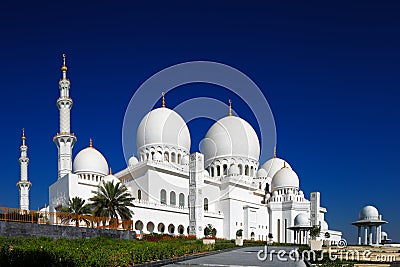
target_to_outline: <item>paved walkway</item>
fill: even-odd
[[[230,251],[208,256],[201,257],[199,258],[176,263],[166,266],[171,266],[184,267],[185,265],[206,266],[224,267],[231,266],[237,267],[242,266],[292,266],[307,266],[303,261],[294,261],[289,258],[289,252],[295,248],[291,247],[268,247],[268,253],[265,257],[265,247],[247,247]],[[278,255],[279,250],[284,250],[285,252],[281,251]],[[276,251],[271,254],[272,249]],[[258,253],[261,249],[262,253]]]

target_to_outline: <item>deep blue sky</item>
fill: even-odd
[[[57,179],[57,150],[51,139],[58,130],[58,112],[55,103],[59,93],[58,84],[62,52],[68,55],[68,75],[72,82],[71,95],[74,100],[72,115],[72,131],[79,137],[73,154],[87,146],[90,137],[94,138],[94,145],[103,153],[114,170],[121,170],[125,165],[121,142],[121,129],[125,110],[134,91],[150,76],[168,66],[192,60],[207,60],[220,62],[235,67],[248,75],[261,88],[271,107],[276,120],[278,141],[278,154],[289,161],[300,177],[300,185],[307,195],[316,189],[322,193],[322,205],[328,208],[327,220],[333,229],[341,229],[349,241],[355,241],[356,228],[348,224],[356,219],[362,206],[369,204],[375,205],[389,222],[384,228],[394,240],[400,240],[398,194],[400,183],[398,174],[400,143],[399,115],[400,59],[400,5],[394,1],[310,1],[306,3],[295,1],[228,1],[219,3],[203,2],[197,4],[182,2],[135,4],[131,1],[122,2],[116,1],[3,1],[0,5],[0,87],[2,94],[0,112],[2,148],[1,153],[1,187],[0,206],[18,207],[18,191],[15,184],[19,179],[19,162],[20,129],[25,126],[29,148],[29,177],[33,184],[31,191],[31,208],[36,209],[48,202],[48,186]],[[205,94],[223,101],[232,96],[222,90],[213,90],[194,85],[169,94],[167,99],[169,106],[173,107],[188,98]],[[210,122],[192,123],[193,150],[197,150],[198,142],[204,135]],[[236,108],[240,116],[250,120],[244,107],[237,103]]]

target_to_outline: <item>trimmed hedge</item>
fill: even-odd
[[[118,240],[104,238],[82,239],[67,240],[63,239],[52,240],[51,238],[18,238],[8,239],[0,236],[0,266],[35,266],[50,267],[79,266],[86,267],[93,266],[97,267],[110,266],[127,266],[135,264],[177,257],[202,252],[213,250],[212,246],[203,245],[201,240],[170,239],[157,242]]]

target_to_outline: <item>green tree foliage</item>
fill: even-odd
[[[216,228],[214,228],[212,224],[208,224],[204,229],[204,235],[207,237],[215,237],[217,232]]]
[[[131,203],[134,199],[128,191],[126,187],[119,182],[115,185],[113,181],[109,182],[105,182],[100,186],[98,191],[92,191],[94,194],[94,196],[88,200],[92,201],[91,205],[94,216],[111,218],[112,219],[117,219],[119,215],[122,220],[129,220],[132,218],[132,214],[129,208],[135,206]]]
[[[66,223],[70,221],[75,223],[77,227],[81,221],[85,222],[88,227],[90,225],[90,221],[83,217],[79,217],[82,216],[91,215],[91,210],[89,206],[90,205],[85,204],[85,200],[84,200],[79,197],[75,197],[71,199],[69,199],[68,206],[64,206],[60,205],[55,208],[57,212],[62,213],[58,215],[62,221],[62,222]]]

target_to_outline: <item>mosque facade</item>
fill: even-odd
[[[294,243],[309,238],[306,236],[300,237],[290,230],[298,222],[307,226],[320,225],[321,233],[319,238],[334,244],[341,239],[341,232],[329,229],[325,217],[326,209],[320,206],[320,192],[313,192],[308,200],[300,187],[299,178],[294,169],[286,160],[279,158],[274,152],[274,157],[263,163],[259,163],[260,145],[257,134],[248,122],[237,116],[233,116],[230,108],[227,116],[214,123],[208,131],[201,146],[201,152],[190,153],[191,139],[189,129],[180,115],[166,106],[163,95],[162,106],[151,111],[142,119],[137,130],[137,154],[129,159],[126,167],[112,175],[105,157],[91,142],[88,147],[82,150],[72,160],[72,150],[77,138],[70,131],[70,111],[74,103],[70,95],[70,82],[67,76],[67,68],[64,55],[62,70],[62,77],[59,82],[60,96],[57,101],[60,117],[59,133],[52,138],[58,149],[58,178],[49,188],[49,210],[53,212],[58,205],[65,205],[69,199],[77,196],[87,201],[104,181],[114,181],[123,183],[135,199],[132,207],[134,227],[138,233],[161,233],[203,236],[204,227],[210,223],[217,231],[217,238],[235,239],[237,230],[243,230],[243,239],[268,240],[284,243]]]

